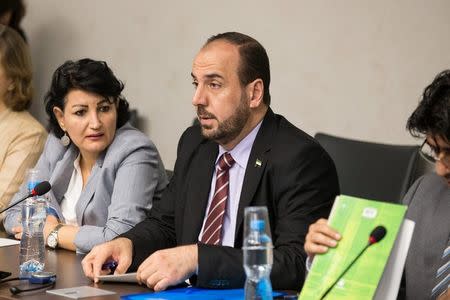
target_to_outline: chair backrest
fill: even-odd
[[[390,145],[359,141],[333,136],[318,132],[315,136],[316,140],[320,143],[329,154],[335,163],[337,171],[342,194],[388,202],[400,203],[403,197],[414,180],[417,173],[419,154],[419,146],[410,146]]]

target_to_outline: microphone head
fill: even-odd
[[[43,181],[41,182],[35,186],[31,193],[34,196],[40,196],[46,194],[49,190],[50,192],[51,187],[50,183],[47,181]]]
[[[377,226],[371,233],[369,237],[369,244],[371,245],[380,241],[385,237],[387,231],[385,227],[383,226]]]
[[[9,289],[12,294],[15,295],[21,293],[22,291],[19,287],[15,286],[11,286],[13,287],[9,287],[11,288]]]

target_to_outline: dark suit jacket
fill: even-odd
[[[197,125],[186,130],[179,141],[178,154],[173,177],[161,200],[155,201],[150,217],[122,236],[130,238],[134,245],[133,269],[156,250],[181,245],[198,243],[199,247],[198,258],[198,274],[195,279],[198,286],[212,288],[230,288],[243,287],[245,280],[243,265],[242,245],[244,208],[248,206],[267,206],[274,247],[274,262],[271,275],[272,284],[274,289],[300,290],[304,280],[306,255],[303,249],[304,241],[309,225],[319,218],[328,216],[335,197],[339,192],[337,174],[332,160],[320,145],[311,137],[291,124],[284,117],[274,114],[269,108],[252,148],[247,166],[238,209],[235,239],[235,247],[205,245],[197,242],[205,215],[210,187],[216,158],[218,154],[218,145],[214,142],[203,138]],[[256,158],[263,162],[261,166],[255,166]]]

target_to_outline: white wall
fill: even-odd
[[[167,168],[172,168],[176,157],[176,147],[179,136],[192,121],[194,113],[191,103],[192,90],[190,75],[192,58],[210,35],[231,30],[249,34],[261,42],[267,50],[271,61],[272,79],[271,89],[273,109],[310,134],[320,131],[347,137],[387,143],[416,143],[404,129],[407,118],[417,104],[422,90],[439,71],[450,66],[450,1],[365,0],[319,1],[288,0],[229,0],[225,1],[141,0],[28,0],[28,10],[24,25],[32,50],[37,94],[32,110],[42,120],[46,119],[42,103],[43,96],[49,85],[52,72],[66,60],[87,57],[106,60],[126,86],[124,93],[130,103],[145,119],[144,130],[157,145]]]

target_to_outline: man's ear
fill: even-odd
[[[59,125],[63,131],[66,131],[64,124],[64,114],[62,110],[58,107],[54,106],[56,107],[53,107],[53,112],[57,120]]]
[[[264,91],[264,85],[263,80],[259,78],[257,79],[247,85],[247,93],[249,101],[249,104],[250,108],[256,108],[260,106],[263,101]]]

